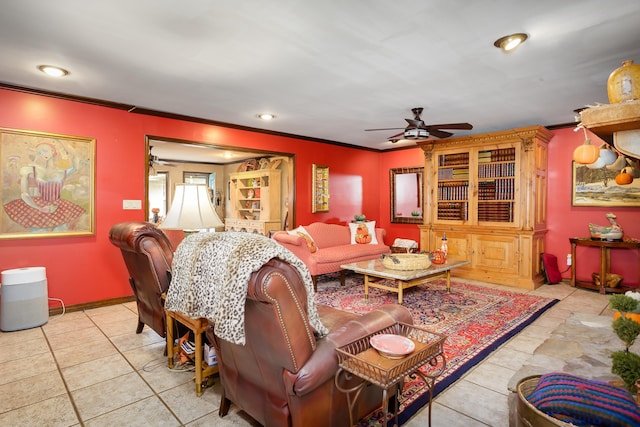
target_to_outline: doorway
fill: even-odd
[[[279,168],[282,172],[281,189],[281,229],[289,228],[289,224],[295,224],[295,211],[288,208],[295,206],[295,154],[237,147],[214,145],[196,141],[182,140],[146,135],[146,162],[145,211],[153,218],[152,208],[161,205],[160,210],[163,218],[171,203],[176,184],[204,180],[211,190],[212,200],[218,214],[223,220],[230,215],[230,199],[229,174],[238,171],[242,164],[248,160],[264,158],[281,160]]]

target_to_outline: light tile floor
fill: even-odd
[[[191,426],[253,426],[252,420],[233,406],[229,415],[222,419],[217,414],[220,396],[219,379],[200,397],[196,397],[193,372],[177,372],[168,369],[166,359],[163,355],[164,340],[146,326],[142,334],[135,334],[137,319],[135,302],[53,316],[44,326],[20,331],[0,333],[0,426]],[[433,403],[432,422],[433,427],[508,426],[508,384],[513,375],[527,362],[536,348],[548,338],[551,332],[573,312],[608,315],[608,296],[562,284],[541,287],[532,293],[562,300],[531,325],[509,341],[437,397]],[[426,426],[427,411],[422,409],[405,426]]]

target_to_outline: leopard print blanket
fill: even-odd
[[[251,233],[229,231],[222,233],[198,233],[190,235],[182,241],[175,252],[172,267],[172,278],[166,297],[165,308],[193,317],[202,317],[215,321],[214,332],[221,338],[236,344],[245,345],[244,320],[245,301],[251,274],[271,259],[276,258],[286,261],[297,269],[303,279],[307,292],[308,317],[311,325],[322,336],[329,332],[319,318],[315,304],[313,284],[308,269],[304,263],[290,251],[268,237]]]

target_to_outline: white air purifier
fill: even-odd
[[[29,267],[2,271],[1,275],[0,298],[0,330],[7,332],[21,330],[40,326],[48,322],[48,295],[46,273],[45,267]]]

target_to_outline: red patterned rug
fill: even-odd
[[[528,325],[558,301],[522,293],[512,292],[458,282],[451,282],[451,292],[447,294],[444,280],[438,280],[403,291],[403,305],[411,311],[414,324],[424,326],[436,332],[448,335],[444,345],[447,368],[437,380],[434,392],[435,396],[461,377],[467,371]],[[397,303],[397,294],[377,289],[369,289],[369,300],[365,301],[362,275],[347,275],[346,286],[341,287],[337,275],[327,275],[319,279],[316,303],[332,306],[346,311],[364,314],[384,304]],[[429,401],[429,393],[423,381],[418,377],[414,379],[407,377],[400,404],[399,422],[404,423]],[[357,425],[363,426],[381,426],[383,413],[381,409]]]

